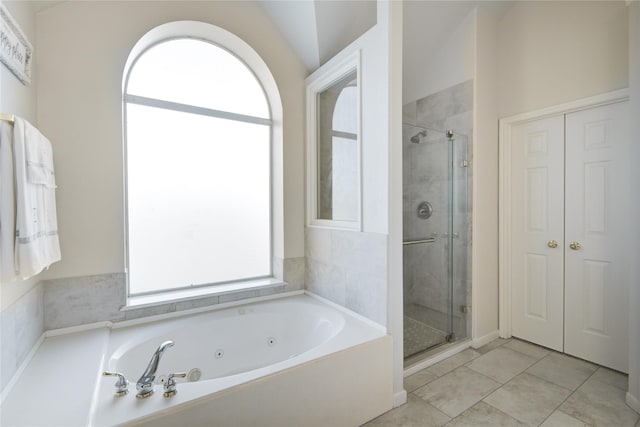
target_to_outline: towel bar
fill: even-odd
[[[13,124],[15,120],[15,116],[10,114],[8,114],[0,113],[0,120],[9,122],[9,123]]]

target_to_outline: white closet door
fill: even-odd
[[[627,224],[638,219],[629,217],[629,193],[636,184],[629,181],[629,171],[628,102],[623,102],[590,109],[566,115],[566,194],[565,251],[565,352],[624,372],[628,371],[628,304],[627,295],[629,272],[629,234]],[[636,255],[633,262],[639,262]]]
[[[564,199],[564,116],[557,116],[519,124],[512,128],[512,173],[511,177],[512,193],[512,233],[511,237],[512,259],[511,269],[512,309],[512,335],[559,351],[563,351],[563,325],[564,297],[563,293]]]

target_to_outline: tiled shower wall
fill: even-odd
[[[436,242],[404,247],[404,305],[416,304],[437,313],[449,312],[448,267],[448,196],[447,171],[448,143],[443,131],[452,129],[459,134],[454,140],[454,180],[458,183],[455,187],[453,204],[454,214],[453,264],[454,284],[454,316],[461,320],[461,308],[470,304],[471,240],[471,180],[467,179],[468,186],[459,185],[466,177],[471,177],[471,139],[473,123],[473,81],[469,80],[405,105],[403,109],[403,122],[438,131],[429,131],[421,144],[411,143],[410,138],[421,129],[403,125],[403,239],[408,240],[436,237]],[[425,220],[417,218],[417,206],[423,201],[429,201],[433,207],[433,216]],[[463,169],[461,162],[468,159],[469,166]],[[466,331],[456,330],[458,335]]]

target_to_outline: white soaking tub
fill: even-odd
[[[2,406],[2,425],[89,425],[98,427],[115,425],[190,426],[357,426],[390,409],[392,405],[392,340],[380,326],[349,311],[308,294],[299,294],[179,316],[159,316],[152,320],[139,320],[114,324],[100,330],[62,336],[47,338]],[[191,378],[177,378],[177,395],[164,397],[162,384],[155,385],[155,392],[146,399],[136,399],[136,383],[157,347],[168,339],[175,345],[166,349],[159,363],[156,378],[179,372],[191,373]],[[30,371],[74,369],[74,361],[81,361],[83,373],[77,385],[59,382],[68,374],[52,375],[51,385],[40,375],[30,375]],[[102,371],[118,371],[130,382],[128,395],[115,397],[115,378],[101,376]],[[32,413],[27,409],[29,401],[38,403],[39,410]],[[55,346],[57,354],[40,354]],[[5,411],[7,404],[27,405],[23,408],[10,407]],[[61,348],[69,348],[69,355],[60,355]],[[85,347],[92,350],[84,356],[80,354]],[[69,402],[67,409],[59,402]]]

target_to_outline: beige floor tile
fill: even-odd
[[[589,427],[588,425],[562,412],[563,411],[556,410],[540,427]]]
[[[631,427],[635,426],[640,416],[625,404],[625,391],[613,385],[598,380],[595,374],[590,378],[561,405],[560,410],[581,421],[595,427],[608,426],[625,427]]]
[[[495,349],[490,352],[475,359],[466,365],[468,367],[501,383],[505,383],[528,368],[538,360],[532,357],[505,347],[509,343]]]
[[[582,360],[578,359],[562,354],[553,352],[526,370],[526,372],[555,384],[571,390],[575,390],[587,380],[599,367]]]
[[[628,376],[625,374],[603,367],[599,367],[599,368],[595,373],[590,379],[597,380],[624,390],[626,392],[628,389]]]
[[[437,427],[442,426],[448,422],[450,418],[423,400],[411,394],[408,397],[407,404],[391,410],[369,422],[363,425],[363,427]]]
[[[450,422],[446,427],[492,427],[496,426],[507,427],[520,427],[526,425],[492,406],[486,403],[481,401],[461,414]]]
[[[427,369],[424,369],[408,377],[404,378],[404,387],[407,392],[412,392],[418,388],[438,378],[438,376]]]
[[[434,374],[439,377],[444,375],[463,365],[468,362],[477,358],[481,356],[480,353],[472,349],[467,349],[427,368],[427,371]]]
[[[505,344],[505,347],[519,352],[527,355],[536,359],[540,359],[550,354],[551,351],[543,347],[524,341],[517,339],[512,339],[510,342]]]
[[[507,343],[511,341],[511,339],[507,339],[497,338],[489,343],[475,350],[481,354],[485,354],[494,349]]]
[[[440,410],[450,417],[455,417],[472,406],[499,387],[500,384],[466,367],[461,367],[441,377],[418,389],[413,393],[415,394]]]
[[[540,424],[570,395],[571,391],[543,380],[535,376],[526,373],[522,373],[483,400],[509,415],[531,426],[536,426]]]

